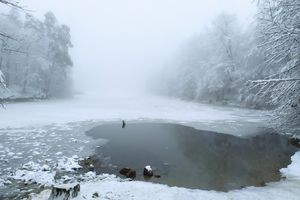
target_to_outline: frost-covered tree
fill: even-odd
[[[70,68],[73,64],[69,54],[69,50],[72,46],[69,26],[63,25],[61,26],[57,25],[57,21],[53,13],[49,12],[45,14],[45,21],[44,21],[46,33],[49,41],[48,47],[47,58],[52,61],[49,66],[49,73],[53,75],[48,77],[48,86],[46,89],[46,93],[51,96],[53,95],[57,96],[57,95],[61,96],[65,95],[67,87],[69,80],[68,73]]]
[[[249,45],[249,35],[244,33],[235,16],[223,13],[215,19],[211,25],[203,32],[190,40],[179,59],[176,69],[177,75],[173,76],[170,87],[175,95],[184,98],[195,100],[215,101],[216,102],[234,101],[238,99],[241,82],[246,75],[241,75],[245,70],[247,55],[250,54],[250,49],[253,45]]]
[[[234,87],[235,82],[237,79],[236,74],[237,68],[239,68],[240,57],[239,56],[241,45],[241,29],[239,25],[235,16],[223,13],[214,20],[211,28],[208,34],[210,38],[210,45],[212,46],[208,63],[205,67],[211,66],[208,69],[209,74],[208,75],[209,79],[206,79],[206,83],[209,83],[208,87],[204,87],[208,92],[208,96],[210,96],[209,93],[214,94],[213,99],[218,101],[222,101],[228,99],[233,95],[237,93],[236,89]],[[205,95],[200,93],[203,97]]]
[[[259,4],[258,27],[262,41],[261,46],[265,53],[266,59],[266,64],[265,68],[272,73],[263,80],[254,81],[255,87],[260,88],[260,92],[258,94],[262,96],[270,96],[269,100],[271,104],[276,105],[280,107],[279,112],[280,120],[286,121],[286,124],[293,124],[296,126],[300,126],[300,48],[300,4],[298,0],[261,0]]]
[[[168,93],[183,98],[202,101],[221,102],[225,101],[253,108],[266,109],[275,109],[275,118],[279,120],[272,120],[281,127],[300,127],[300,5],[299,0],[260,0],[257,19],[245,31],[239,26],[234,16],[224,14],[216,18],[210,27],[205,31],[190,41],[177,62],[176,73],[169,73],[171,75],[167,82],[167,87]]]
[[[70,34],[70,30],[67,26],[59,24],[53,13],[47,13],[43,22],[28,14],[21,16],[15,8],[10,13],[0,16],[0,30],[6,33],[7,37],[0,38],[0,69],[2,73],[1,85],[4,86],[0,90],[0,98],[4,99],[11,98],[46,98],[66,96],[70,94],[70,68],[72,64],[68,49],[72,47]]]

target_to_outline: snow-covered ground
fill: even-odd
[[[117,121],[124,119],[130,123],[130,121],[143,121],[176,122],[203,129],[232,134],[238,136],[246,136],[257,133],[258,129],[267,127],[267,120],[270,113],[263,111],[248,110],[228,107],[212,106],[153,96],[134,96],[122,97],[86,95],[70,100],[45,101],[28,103],[6,104],[6,110],[0,110],[0,194],[10,185],[12,180],[16,180],[28,182],[35,182],[49,186],[55,182],[54,178],[56,170],[71,171],[79,159],[76,155],[83,157],[89,155],[91,151],[97,143],[83,133],[96,125],[110,121]],[[192,190],[142,182],[129,182],[110,175],[103,175],[95,177],[81,185],[81,192],[78,199],[89,199],[93,193],[98,192],[100,199],[273,199],[299,199],[300,193],[300,177],[299,173],[300,163],[300,155],[298,152],[293,158],[293,163],[286,169],[282,171],[287,179],[277,183],[272,183],[265,187],[259,188],[247,188],[226,193],[210,191]],[[41,195],[36,199],[42,199]],[[47,191],[42,194],[46,195]]]

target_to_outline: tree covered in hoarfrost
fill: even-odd
[[[4,93],[2,92],[7,91],[7,87],[5,81],[5,77],[3,73],[0,68],[0,93]],[[21,9],[23,7],[19,6],[19,2],[17,2],[13,0],[0,0],[0,3],[5,5],[12,6],[12,7]],[[4,41],[4,40],[8,38],[9,39],[14,39],[8,35],[7,35],[4,33],[0,32],[0,39],[3,43]],[[2,100],[0,103],[3,108]],[[1,101],[1,97],[0,95],[0,99]],[[2,60],[0,61],[1,63],[2,61]]]
[[[244,30],[239,26],[236,20],[233,16],[224,14],[216,18],[210,27],[205,31],[192,39],[187,45],[176,64],[176,73],[167,71],[170,75],[167,84],[167,92],[177,96],[193,100],[202,100],[213,102],[233,102],[236,104],[253,108],[264,109],[274,109],[276,116],[275,122],[281,127],[300,127],[300,91],[300,4],[299,0],[261,0],[258,4],[259,11],[257,20]]]
[[[46,91],[47,95],[48,94],[56,93],[58,95],[63,96],[69,91],[68,89],[70,78],[68,77],[70,68],[68,67],[73,66],[73,64],[69,54],[69,48],[73,48],[71,41],[70,31],[69,27],[65,25],[59,26],[57,24],[57,20],[53,13],[49,12],[45,14],[45,19],[44,23],[45,27],[46,35],[48,39],[47,60],[51,61],[48,68],[49,72],[53,76],[44,77],[47,82],[48,87]]]
[[[245,55],[243,52],[246,47],[245,36],[235,16],[227,14],[222,14],[214,20],[210,29],[206,34],[209,39],[210,52],[207,56],[207,62],[202,66],[201,73],[206,72],[205,76],[201,75],[202,83],[198,89],[198,98],[202,99],[208,96],[210,100],[221,102],[222,101],[232,101],[238,95],[239,89],[237,86],[240,85],[240,73],[242,69]],[[207,51],[205,47],[204,51]]]
[[[261,73],[255,77],[253,73],[248,73],[256,70],[262,60],[262,55],[256,51],[256,38],[252,26],[248,31],[243,31],[235,16],[223,13],[215,19],[211,25],[203,32],[190,40],[179,59],[176,69],[177,74],[166,72],[172,74],[167,87],[168,92],[180,97],[195,100],[202,100],[214,102],[232,102],[237,101],[242,98],[241,91],[241,85],[245,85],[246,80],[260,78]]]
[[[278,111],[280,121],[285,121],[284,125],[291,124],[295,126],[300,126],[300,4],[299,0],[261,0],[259,3],[258,28],[260,33],[261,45],[266,57],[266,63],[265,68],[274,72],[268,76],[263,80],[254,81],[254,87],[259,88],[258,96],[267,96],[271,104],[277,105],[279,107]]]
[[[28,14],[21,16],[16,9],[12,9],[9,14],[4,14],[0,16],[0,29],[7,37],[0,38],[0,68],[2,75],[1,83],[5,84],[8,89],[0,89],[0,98],[4,99],[9,98],[40,98],[61,97],[69,94],[70,90],[70,78],[69,76],[72,63],[68,50],[72,47],[70,34],[70,30],[67,26],[58,24],[54,14],[49,12],[45,16],[45,20],[41,21]]]

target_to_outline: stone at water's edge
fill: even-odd
[[[123,168],[118,172],[123,175],[127,178],[134,179],[136,178],[136,171],[129,168]]]
[[[300,148],[300,139],[298,138],[292,138],[289,140],[290,144],[291,144],[296,147]]]
[[[121,174],[125,176],[130,170],[131,172],[131,169],[129,168],[123,168],[118,172]]]
[[[80,192],[80,184],[66,184],[64,185],[53,186],[52,188],[51,195],[50,194],[49,200],[59,200],[57,199],[68,200],[77,197],[79,192]]]
[[[143,171],[144,176],[148,177],[152,177],[154,174],[153,175],[153,171],[151,167],[152,166],[146,166],[144,169],[144,173]]]

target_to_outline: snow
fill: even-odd
[[[152,171],[152,170],[151,166],[147,166],[144,168],[148,171]]]
[[[57,167],[55,167],[59,170],[70,172],[71,172],[78,169],[83,168],[78,164],[79,158],[77,155],[75,155],[70,158],[64,156],[62,159],[58,160]]]
[[[89,173],[88,171],[85,175],[86,178],[89,179],[93,179],[97,177],[96,173],[91,171]]]
[[[18,170],[14,173],[16,174],[10,177],[13,178],[13,179],[22,181],[28,184],[29,183],[35,183],[46,186],[52,186],[55,182],[54,178],[55,174],[55,172],[49,172],[40,170],[36,171],[20,170]]]
[[[214,200],[259,200],[280,200],[284,199],[295,200],[299,200],[300,192],[299,186],[300,184],[300,175],[299,171],[300,167],[300,151],[292,157],[292,164],[282,171],[283,174],[293,175],[293,178],[287,175],[287,179],[276,183],[270,183],[263,187],[250,187],[239,190],[234,190],[226,193],[224,192],[196,190],[174,187],[170,187],[165,185],[134,181],[123,181],[120,179],[110,175],[99,175],[100,180],[92,181],[81,184],[81,191],[75,200],[93,199],[92,197],[94,193],[98,193],[100,199],[112,199],[125,200],[129,199],[134,200],[150,200],[155,199],[172,200],[176,199],[181,200],[205,199]],[[33,200],[47,200],[51,192],[50,190],[46,190],[38,195],[33,195]]]
[[[293,157],[292,155],[291,161],[292,159],[292,163],[286,168],[280,170],[281,173],[285,176],[292,179],[292,178],[296,179],[300,179],[300,152],[297,152]]]
[[[21,181],[25,183],[36,183],[41,185],[50,186],[54,184],[55,182],[54,180],[55,172],[51,172],[48,170],[45,169],[50,169],[50,167],[46,165],[44,165],[42,166],[38,164],[31,161],[31,162],[26,163],[11,176],[8,178],[10,178]]]
[[[37,163],[31,161],[25,164],[19,169],[15,171],[13,175],[8,177],[10,178],[21,181],[25,183],[36,183],[40,185],[47,186],[51,186],[55,184],[56,183],[54,178],[56,174],[56,170],[58,170],[66,172],[72,172],[77,169],[81,168],[82,167],[78,164],[79,158],[79,157],[75,155],[70,158],[64,157],[58,160],[55,167],[51,167],[47,164],[41,165]],[[96,176],[91,174],[87,174],[87,178],[90,178]],[[1,181],[0,179],[0,183],[1,185]],[[51,169],[56,169],[54,170]]]
[[[227,130],[227,128],[233,126],[240,126],[246,123],[255,123],[254,127],[259,127],[264,126],[256,124],[262,122],[269,113],[265,111],[257,111],[235,108],[226,108],[218,106],[210,106],[203,104],[181,101],[182,100],[153,96],[131,96],[119,98],[112,96],[100,96],[90,94],[78,96],[71,100],[63,100],[47,101],[10,104],[6,104],[6,110],[0,110],[0,130],[3,129],[40,127],[48,125],[63,126],[67,123],[86,121],[114,121],[123,119],[127,121],[134,120],[153,120],[182,123],[189,123],[194,122],[202,124],[203,128],[209,129],[213,126],[218,131],[225,130],[229,133],[233,133],[234,129]]]

